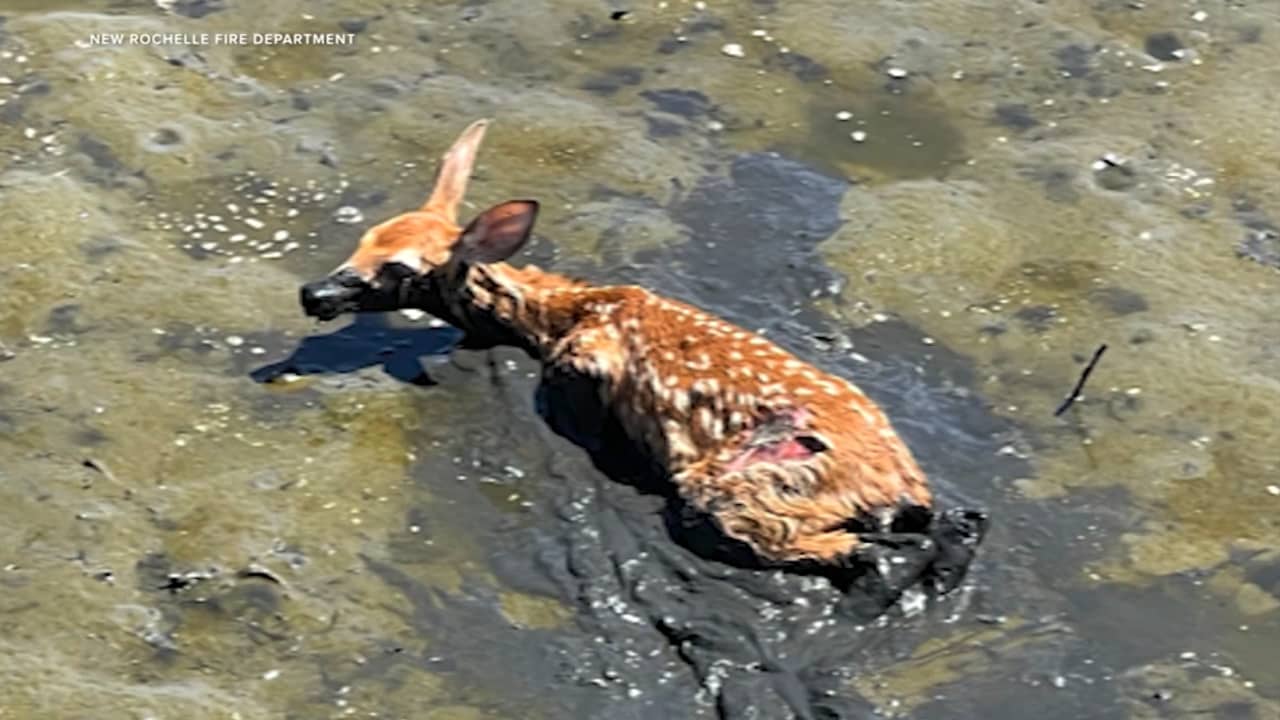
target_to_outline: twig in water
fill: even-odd
[[[1097,349],[1088,363],[1083,370],[1079,378],[1070,393],[1059,407],[1058,407],[1053,416],[1059,416],[1067,410],[1080,396],[1082,390],[1089,377],[1103,354],[1107,348],[1107,344],[1102,344]]]
[[[116,477],[103,461],[91,457],[83,460],[82,465],[98,472],[109,481],[118,485],[119,481]]]

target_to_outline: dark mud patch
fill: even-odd
[[[710,98],[700,91],[674,88],[647,90],[641,93],[641,97],[651,102],[658,111],[691,120],[703,117],[710,113],[714,108]]]
[[[802,82],[815,82],[825,80],[830,76],[830,72],[826,66],[810,57],[796,52],[788,52],[770,55],[765,58],[764,64],[766,68],[773,70],[779,70],[790,73]]]
[[[1076,172],[1073,168],[1048,164],[1025,167],[1019,171],[1022,176],[1041,185],[1046,198],[1054,202],[1066,204],[1073,204],[1079,201],[1079,194],[1075,187]]]
[[[1056,308],[1045,305],[1035,305],[1019,309],[1013,316],[1028,330],[1038,334],[1047,332],[1052,327],[1058,316]]]
[[[843,283],[840,274],[824,266],[815,248],[840,227],[839,204],[850,184],[777,154],[743,154],[730,161],[727,177],[708,176],[674,202],[670,215],[688,230],[688,241],[677,248],[660,250],[635,258],[641,268],[664,268],[664,273],[646,273],[645,284],[672,295],[694,299],[703,307],[741,312],[739,319],[751,329],[759,329],[763,318],[785,318],[820,297],[837,295]],[[776,192],[781,187],[789,187],[789,192]]]
[[[1013,130],[1017,132],[1022,132],[1039,126],[1040,122],[1031,112],[1026,104],[1001,104],[996,107],[992,118],[996,124]]]
[[[1108,286],[1094,290],[1088,294],[1088,299],[1116,316],[1122,316],[1147,311],[1149,306],[1144,296],[1135,291],[1119,287]]]
[[[591,93],[607,97],[614,95],[623,88],[639,85],[644,79],[644,69],[639,67],[625,66],[610,69],[587,79],[582,83],[581,88]]]
[[[394,564],[363,557],[366,569],[409,602],[409,611],[401,615],[406,624],[423,630],[423,637],[430,637],[430,646],[424,649],[418,637],[388,637],[375,639],[369,654],[374,660],[361,666],[337,662],[327,672],[332,689],[383,682],[396,674],[389,671],[396,665],[408,664],[448,679],[462,695],[475,698],[471,703],[497,717],[588,717],[592,715],[563,715],[564,709],[576,707],[564,697],[582,694],[581,688],[565,687],[565,667],[558,662],[555,633],[519,627],[501,614],[499,598],[491,587],[467,585],[458,593],[443,592]],[[493,663],[493,652],[502,652],[505,661]],[[482,667],[490,670],[482,674],[469,670]],[[555,693],[547,693],[548,688],[558,688]]]
[[[1270,267],[1280,269],[1280,230],[1268,214],[1247,198],[1239,198],[1233,202],[1233,208],[1238,222],[1242,224],[1246,230],[1245,238],[1237,245],[1236,252],[1240,256]]]
[[[88,135],[81,135],[76,142],[74,151],[89,162],[80,164],[82,177],[89,182],[104,188],[117,188],[123,186],[131,186],[135,189],[146,189],[150,183],[143,172],[130,169],[120,160],[109,145]]]
[[[1186,47],[1175,33],[1169,32],[1161,32],[1148,35],[1144,41],[1144,49],[1147,54],[1161,61],[1174,61],[1181,60]]]
[[[82,306],[74,303],[68,303],[54,307],[48,314],[45,323],[45,330],[48,334],[57,335],[77,335],[85,333],[92,328],[80,324]]]
[[[654,111],[645,113],[645,118],[648,125],[648,137],[658,139],[677,136],[688,130],[692,122],[703,120],[723,120],[717,106],[704,94],[697,90],[672,89],[650,90],[642,92],[641,96],[654,105]]]
[[[1070,44],[1057,49],[1053,54],[1057,62],[1057,69],[1067,77],[1082,78],[1087,77],[1092,71],[1092,59],[1098,48],[1091,48],[1078,44]]]
[[[79,247],[88,261],[96,263],[118,252],[124,248],[124,243],[118,238],[107,236],[95,236],[83,242]]]

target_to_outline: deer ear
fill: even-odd
[[[459,240],[458,255],[463,262],[474,263],[491,263],[503,261],[515,254],[528,239],[539,210],[539,203],[531,200],[512,200],[493,207],[483,212],[472,221],[463,232]]]
[[[456,210],[463,198],[475,163],[478,150],[490,121],[481,119],[473,123],[465,129],[443,157],[437,173],[435,185],[431,195],[424,205],[422,209],[440,213],[452,222],[456,222]]]

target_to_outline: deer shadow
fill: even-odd
[[[355,315],[351,323],[328,334],[306,336],[287,358],[260,367],[250,372],[250,377],[258,383],[269,383],[286,374],[303,375],[344,374],[379,365],[388,376],[406,383],[421,386],[429,386],[438,384],[421,364],[421,357],[447,355],[463,335],[453,327],[403,328],[392,326],[383,313],[361,313]]]

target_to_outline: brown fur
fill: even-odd
[[[859,537],[845,525],[853,518],[875,518],[883,524],[903,505],[931,506],[925,475],[884,414],[855,384],[816,369],[768,340],[683,303],[635,286],[593,286],[532,267],[516,268],[504,262],[469,262],[467,244],[454,216],[486,125],[482,121],[468,128],[445,157],[432,197],[422,210],[407,213],[370,229],[345,267],[371,279],[388,260],[409,261],[436,291],[419,306],[473,334],[490,336],[488,344],[520,345],[550,370],[596,379],[603,399],[635,441],[643,443],[666,465],[680,494],[689,504],[713,516],[724,533],[747,544],[761,559],[777,562],[812,561],[841,564],[859,545]],[[803,437],[810,452],[794,458],[744,461],[755,432],[776,417],[790,418],[782,433],[787,438]],[[501,205],[480,217],[492,223],[509,223],[522,209]],[[495,236],[508,230],[496,224]]]

